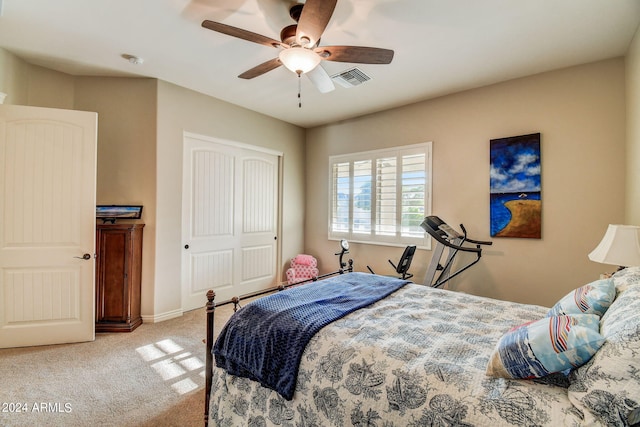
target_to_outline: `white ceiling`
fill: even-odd
[[[340,0],[322,38],[321,45],[351,45],[387,48],[396,52],[390,65],[360,65],[324,61],[323,65],[330,75],[356,66],[372,79],[354,88],[337,87],[332,93],[320,94],[306,77],[301,80],[302,108],[298,108],[298,83],[296,75],[282,67],[251,80],[238,79],[237,75],[278,55],[278,50],[217,33],[200,27],[205,18],[278,39],[281,28],[294,23],[288,13],[291,0],[0,0],[0,46],[31,63],[74,75],[139,76],[158,78],[303,127],[312,127],[451,93],[550,70],[624,55],[640,22],[640,0]],[[144,64],[134,65],[122,57],[129,54],[144,58]]]

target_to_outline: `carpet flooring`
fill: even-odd
[[[9,349],[0,349],[0,426],[128,426],[175,426],[186,427],[203,425],[204,402],[205,308],[187,312],[181,317],[153,324],[144,323],[131,333],[98,333],[95,342]],[[216,308],[216,334],[232,313],[232,304]]]

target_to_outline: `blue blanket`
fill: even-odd
[[[247,305],[234,314],[221,332],[213,348],[216,365],[233,375],[249,378],[276,391],[288,400],[292,399],[296,384],[300,359],[307,343],[324,326],[356,310],[370,305],[394,292],[409,282],[404,280],[362,273],[351,273],[297,287],[262,298]]]

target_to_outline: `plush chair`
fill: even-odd
[[[318,276],[319,272],[317,265],[317,261],[313,256],[304,254],[299,254],[290,260],[290,267],[286,272],[286,276],[289,284],[297,283],[304,280],[308,280]]]

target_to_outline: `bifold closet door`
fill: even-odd
[[[185,136],[184,144],[183,221],[183,261],[182,265],[183,289],[183,310],[202,307],[207,289],[214,289],[219,301],[269,288],[275,285],[276,280],[278,253],[277,229],[279,198],[278,190],[279,156],[275,153],[260,150],[241,144],[230,144],[203,137],[190,136]]]

